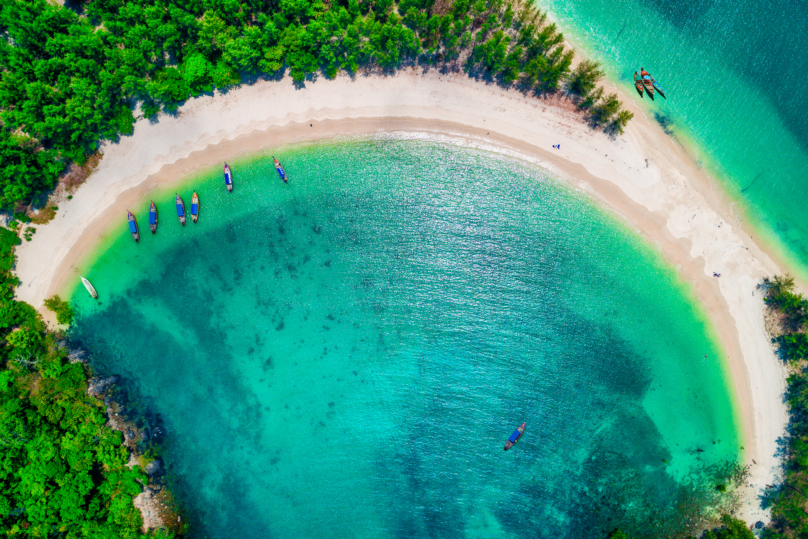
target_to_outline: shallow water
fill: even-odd
[[[217,166],[181,188],[187,204],[194,188],[201,197],[200,223],[179,228],[170,191],[156,197],[161,213],[158,233],[132,242],[123,218],[87,272],[102,297],[96,306],[78,283],[72,299],[80,313],[71,336],[89,349],[98,372],[119,374],[135,408],[160,421],[166,431],[161,443],[171,485],[190,516],[193,537],[237,538],[514,537],[589,537],[620,525],[655,537],[680,528],[686,501],[711,497],[716,465],[737,459],[740,436],[718,349],[690,291],[652,248],[590,201],[528,164],[481,151],[425,140],[389,139],[345,141],[278,149],[291,181],[281,185],[266,154],[234,162],[235,192],[227,195]],[[528,431],[512,451],[501,450],[511,431],[525,420]],[[147,227],[147,200],[136,209],[142,227]]]
[[[642,66],[651,72],[668,92],[668,100],[657,97],[650,107],[648,120],[658,121],[696,146],[704,164],[723,182],[736,200],[740,200],[757,229],[795,264],[804,277],[808,278],[808,118],[802,86],[808,66],[808,2],[793,0],[685,0],[674,2],[655,0],[541,0],[540,5],[553,13],[564,29],[606,66],[609,74],[635,99],[640,99],[633,91],[633,73]]]

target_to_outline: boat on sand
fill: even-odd
[[[184,226],[186,222],[184,203],[181,197],[177,193],[176,198],[176,209],[180,224]]]
[[[150,229],[153,234],[156,233],[157,227],[157,211],[156,206],[152,200],[149,215],[149,223]]]
[[[130,231],[135,241],[138,242],[139,240],[139,233],[136,221],[134,216],[131,212],[127,211],[128,222]]]
[[[635,87],[640,97],[643,97],[643,88],[644,86],[642,81],[637,72],[635,70],[634,77],[634,81]]]
[[[87,290],[94,299],[98,299],[98,295],[92,284],[87,279],[82,276],[83,277],[80,277],[82,282]]]
[[[232,174],[229,165],[226,163],[224,163],[224,178],[225,182],[228,192],[232,192],[233,188],[232,178]]]
[[[199,199],[196,192],[194,192],[192,197],[191,214],[193,222],[196,223],[198,219],[199,205]]]
[[[519,440],[523,434],[526,426],[526,421],[512,433],[505,446],[504,447],[505,452],[512,447]]]
[[[282,166],[278,160],[273,156],[274,164],[276,170],[280,177],[283,181],[288,183],[288,181],[286,177],[286,174]]]

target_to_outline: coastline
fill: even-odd
[[[788,268],[788,272],[795,277],[799,287],[804,290],[808,289],[808,269],[800,262],[794,259],[795,255],[770,226],[764,223],[760,215],[755,215],[753,208],[740,196],[739,187],[731,183],[730,174],[714,154],[696,140],[696,134],[676,117],[672,124],[673,129],[670,136],[698,168],[703,170],[709,179],[714,197],[711,201],[718,202],[741,236],[752,240],[756,234],[760,239],[757,245],[765,245],[765,252],[780,268]],[[622,65],[611,56],[598,51],[588,33],[555,12],[553,7],[544,2],[539,7],[548,14],[548,21],[564,29],[564,42],[567,47],[577,52],[573,66],[585,59],[596,59],[603,66],[605,73],[600,84],[606,92],[615,91],[624,103],[631,101],[634,106],[627,109],[635,113],[635,121],[639,120],[638,110],[645,122],[654,123],[650,118],[656,113],[654,102],[644,99],[636,100],[630,91],[631,81],[627,79],[621,80],[618,75]]]
[[[656,246],[691,286],[715,327],[727,357],[733,391],[737,398],[744,439],[744,464],[752,465],[747,498],[752,499],[739,515],[749,522],[769,519],[755,502],[777,474],[776,439],[782,435],[787,419],[781,396],[785,386],[785,370],[775,357],[764,327],[762,294],[755,289],[762,277],[782,272],[775,261],[738,227],[728,202],[706,172],[698,167],[657,124],[648,121],[634,101],[622,94],[626,107],[637,115],[624,134],[612,139],[587,127],[568,101],[527,98],[518,92],[478,82],[461,75],[447,75],[410,69],[390,77],[347,77],[306,83],[305,89],[296,89],[288,78],[278,82],[263,81],[222,94],[189,100],[175,116],[162,115],[159,122],[138,121],[134,135],[103,147],[104,159],[86,183],[93,187],[78,190],[71,201],[61,201],[57,217],[17,250],[18,297],[42,311],[43,300],[77,280],[77,266],[127,205],[139,200],[151,189],[208,166],[273,145],[327,139],[335,136],[398,132],[446,136],[534,162],[608,206]],[[710,277],[713,270],[723,274],[721,280]],[[560,142],[562,150],[550,149]]]

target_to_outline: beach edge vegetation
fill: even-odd
[[[764,539],[782,539],[808,536],[808,513],[805,508],[808,501],[808,333],[808,300],[796,290],[794,278],[788,274],[764,280],[762,286],[766,291],[766,304],[775,320],[771,320],[773,328],[773,342],[778,345],[781,358],[788,364],[789,370],[785,399],[788,406],[789,420],[787,431],[779,443],[784,456],[784,471],[781,484],[771,489],[767,494],[767,503],[771,508],[773,520],[760,537]]]
[[[143,537],[166,539],[176,536],[174,531],[163,529],[142,532],[143,518],[132,502],[149,480],[140,466],[128,466],[129,452],[124,445],[121,433],[109,428],[103,402],[87,394],[89,371],[82,363],[71,360],[67,349],[57,334],[49,331],[34,308],[13,298],[18,281],[11,272],[14,261],[13,248],[21,242],[15,231],[0,227],[0,533],[12,537],[84,537],[133,539]],[[54,304],[64,320],[66,304],[56,296]]]
[[[338,73],[392,73],[408,65],[454,72],[465,71],[469,76],[538,97],[562,92],[571,97],[593,127],[620,134],[633,113],[622,110],[616,94],[606,95],[596,86],[604,73],[596,63],[585,61],[572,70],[574,52],[565,48],[563,35],[533,3],[523,0],[262,0],[195,1],[181,0],[76,0],[70,9],[41,0],[21,0],[0,5],[0,208],[23,210],[40,194],[54,188],[66,169],[82,164],[97,151],[100,142],[131,134],[137,117],[155,118],[160,111],[173,112],[187,99],[263,78],[281,79],[287,72],[298,85],[318,77],[334,78]]]

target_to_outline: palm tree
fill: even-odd
[[[769,293],[771,297],[775,298],[785,293],[793,291],[795,285],[794,282],[794,277],[789,274],[782,276],[776,275],[769,283]]]

